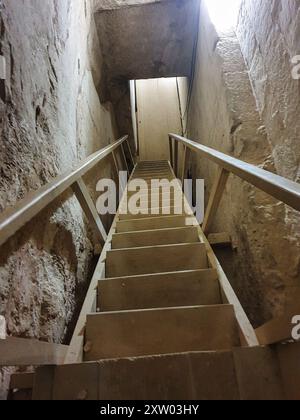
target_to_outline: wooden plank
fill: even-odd
[[[98,307],[101,312],[146,309],[168,307],[211,305],[221,304],[220,290],[216,271],[211,269],[204,270],[180,271],[175,272],[116,278],[99,281],[98,290]]]
[[[139,210],[139,214],[133,214],[129,212],[126,214],[120,214],[120,220],[132,220],[141,219],[154,218],[166,216],[173,216],[180,215],[188,217],[193,217],[192,213],[188,214],[184,209],[183,206],[177,207],[175,207],[170,204],[169,206],[157,208],[146,209],[146,208]]]
[[[182,176],[181,178],[182,186],[184,189],[184,184],[186,172],[187,165],[189,157],[189,149],[185,146],[184,145],[184,150],[182,164]]]
[[[242,161],[190,140],[184,138],[175,134],[170,134],[171,137],[184,144],[191,149],[199,153],[203,156],[219,165],[220,167],[229,172],[232,173],[263,191],[284,203],[299,211],[300,211],[300,184],[287,179],[248,163]]]
[[[300,303],[298,303],[298,310],[293,310],[286,312],[283,316],[273,319],[262,326],[256,330],[256,334],[261,345],[269,345],[292,340],[292,330],[294,326],[291,321],[298,312],[300,315]]]
[[[72,186],[72,188],[77,198],[87,217],[96,236],[102,245],[104,244],[107,239],[107,234],[101,220],[96,208],[94,204],[87,188],[83,180],[79,178],[79,180],[75,182]]]
[[[155,230],[122,233],[120,234],[114,234],[112,240],[112,249],[119,249],[135,247],[140,247],[160,245],[165,245],[174,244],[199,242],[198,231],[196,227],[185,227],[183,228],[178,228]]]
[[[126,140],[127,135],[116,142],[106,147],[87,158],[75,167],[75,169],[69,171],[64,174],[59,176],[52,181],[36,191],[30,193],[23,199],[18,202],[15,206],[4,211],[0,216],[0,246],[4,243],[42,210],[64,192],[68,188],[97,164],[119,147]]]
[[[220,203],[229,176],[229,172],[221,168],[222,169],[218,169],[218,173],[213,187],[211,193],[203,224],[202,230],[206,235],[210,230]]]
[[[53,399],[53,387],[55,370],[55,366],[49,366],[43,367],[38,368],[35,375],[33,391],[32,400],[35,401],[49,401]]]
[[[179,165],[178,158],[179,147],[178,146],[178,142],[175,142],[174,149],[174,169],[175,177],[179,176],[178,175],[178,169]]]
[[[129,154],[131,161],[132,166],[133,168],[135,167],[135,163],[134,159],[130,145],[129,139],[127,137],[126,143],[128,148]]]
[[[157,164],[152,163],[148,165],[143,165],[142,163],[138,163],[137,170],[139,172],[158,171],[160,171],[169,170],[168,161],[164,161],[163,163]]]
[[[136,177],[140,177],[152,175],[170,175],[170,172],[168,167],[159,167],[161,168],[151,169],[138,169],[135,171],[135,175]]]
[[[128,174],[129,177],[130,173],[130,172],[126,156],[123,144],[121,146],[121,151],[122,155],[125,165],[126,170]]]
[[[119,168],[116,155],[115,156],[115,152],[112,152],[112,157],[114,165],[116,176],[118,179],[119,177]]]
[[[58,401],[76,401],[84,400],[91,401],[96,401],[98,396],[98,363],[87,363],[85,364],[80,364],[59,366],[55,370],[53,389],[53,400]]]
[[[137,168],[138,171],[160,170],[162,169],[164,169],[162,170],[169,169],[168,162],[168,160],[164,160],[166,161],[160,161],[154,162],[148,161],[150,162],[139,162]]]
[[[61,345],[43,342],[36,340],[25,339],[12,337],[9,337],[4,340],[0,340],[0,366],[38,366],[47,365],[62,364],[68,349],[68,346]]]
[[[167,216],[154,218],[140,219],[131,220],[123,221],[117,221],[117,227],[116,232],[121,233],[133,231],[140,231],[162,229],[169,228],[184,227],[194,225],[197,223],[195,218],[188,218],[181,216]]]
[[[159,180],[162,185],[167,185],[175,178],[169,173],[167,174],[156,174],[138,175],[140,174],[135,175],[132,179],[134,181],[138,180],[145,181],[144,183],[146,183],[149,185],[153,184],[155,180],[157,183]]]
[[[228,233],[224,232],[226,233],[221,233],[209,234],[208,236],[208,240],[211,246],[214,247],[225,247],[232,246],[232,242],[231,237]]]
[[[127,276],[152,273],[160,273],[174,271],[179,271],[203,269],[208,267],[206,252],[204,244],[198,243],[190,244],[168,245],[162,246],[135,248],[108,251],[106,261],[106,277],[110,277]]]
[[[238,382],[241,400],[252,401],[267,400],[276,401],[284,399],[284,394],[279,365],[277,357],[276,350],[266,347],[253,347],[251,348],[237,348],[233,349],[233,352],[235,364],[236,375]]]
[[[200,401],[239,400],[239,393],[235,375],[235,371],[232,352],[222,352],[203,352],[183,353],[164,355],[158,355],[128,359],[102,361],[99,365],[99,375],[101,379],[99,385],[99,401],[145,401]]]
[[[173,160],[173,141],[170,137],[169,139],[169,145],[170,157],[170,161],[172,168],[174,163]]]
[[[283,384],[286,400],[295,400],[299,401],[300,399],[300,343],[289,343],[291,344],[278,345],[276,346],[279,362]]]
[[[239,345],[239,341],[233,309],[231,305],[217,305],[215,306],[203,306],[172,308],[132,311],[110,312],[88,315],[86,331],[86,339],[89,344],[89,351],[85,353],[85,361],[112,359],[127,357],[137,357],[149,355],[188,352],[194,351],[229,350]]]
[[[159,186],[153,185],[152,184],[152,180],[151,182],[141,186],[143,188],[137,187],[136,183],[135,185],[131,183],[128,187],[128,197],[130,197],[137,194],[137,191],[140,195],[153,194],[160,194],[160,195],[168,193],[170,185],[169,181],[160,184]],[[172,198],[175,192],[179,195],[179,194],[183,195],[180,189],[174,189],[171,185],[171,190],[170,194]]]
[[[143,196],[137,205],[141,212],[145,212],[145,210],[150,210],[148,211],[161,209],[168,206],[172,209],[177,207],[184,206],[184,201],[182,197],[178,200],[173,197],[169,200],[167,200],[165,196],[162,195],[158,197],[148,197]],[[121,214],[123,214],[127,212],[127,202],[122,208]]]
[[[29,373],[20,373],[12,374],[10,378],[10,383],[9,387],[11,390],[18,389],[23,390],[28,389],[32,389],[34,385],[35,372],[31,372]]]

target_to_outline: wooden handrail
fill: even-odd
[[[126,141],[128,141],[128,136],[125,136],[112,144],[91,155],[80,163],[73,169],[57,177],[52,181],[47,184],[36,191],[29,193],[25,198],[21,200],[14,206],[4,211],[0,216],[0,246],[6,242],[11,237],[42,210],[75,183],[98,163],[112,153]]]
[[[199,153],[206,158],[216,163],[223,169],[237,176],[284,203],[299,211],[300,211],[300,184],[289,180],[253,165],[242,161],[203,145],[175,134],[169,134],[170,143],[172,139],[184,145],[190,149]]]

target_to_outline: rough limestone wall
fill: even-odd
[[[296,243],[295,235],[291,233],[289,224],[285,224],[286,208],[268,196],[235,177],[231,176],[214,225],[212,230],[216,232],[230,232],[236,249],[230,270],[230,279],[251,321],[256,327],[284,310],[287,301],[294,292],[294,286],[299,285],[299,249],[293,248]],[[188,134],[190,138],[240,159],[274,172],[275,168],[271,142],[257,108],[256,103],[245,62],[235,33],[218,34],[209,19],[206,7],[202,3],[200,21],[200,30],[193,88],[189,112]],[[205,178],[207,201],[216,173],[216,166],[200,157],[194,159],[193,167],[194,175]]]
[[[7,64],[7,78],[5,82],[5,91],[1,88],[0,107],[0,212],[12,206],[29,191],[38,189],[58,174],[65,172],[81,159],[111,142],[116,136],[113,114],[110,104],[101,105],[95,88],[101,77],[99,73],[101,56],[93,16],[93,1],[75,0],[1,0],[0,4],[1,10],[0,53],[5,56]],[[70,193],[47,209],[0,249],[0,314],[6,317],[8,333],[15,336],[30,337],[58,343],[67,341],[83,298],[90,274],[93,251],[92,236],[88,231],[88,224],[76,199]],[[102,171],[97,170],[89,177],[91,190],[100,176],[111,176],[111,166],[108,161]],[[8,375],[0,371],[0,390],[7,386]]]
[[[292,70],[294,65],[291,61],[294,56],[300,55],[300,0],[244,0],[242,6],[237,29],[237,33],[249,72],[258,108],[267,131],[277,174],[300,183],[300,80],[293,79]],[[281,234],[285,239],[281,246],[286,258],[280,277],[285,284],[300,285],[300,214],[286,206],[282,206],[282,212],[285,223]]]

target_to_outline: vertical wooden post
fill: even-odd
[[[202,228],[205,234],[208,234],[209,232],[217,211],[224,191],[230,173],[226,170],[219,167],[217,176],[211,193],[203,224]]]
[[[182,166],[182,177],[181,182],[182,180],[182,186],[184,190],[184,185],[186,170],[187,165],[190,153],[190,149],[185,146],[184,147],[183,159]]]
[[[124,149],[124,144],[122,144],[121,147],[121,152],[124,160],[125,166],[129,177],[130,173],[127,160],[126,155]]]
[[[175,140],[175,144],[174,157],[174,171],[177,178],[178,176],[178,150],[179,146],[178,141]]]
[[[131,149],[129,140],[128,137],[126,141],[128,148],[130,157],[133,169],[135,167],[135,163]]]
[[[117,179],[119,176],[119,169],[116,156],[114,151],[112,152],[112,156],[114,164],[114,166],[116,171]]]
[[[107,234],[102,223],[96,208],[94,204],[86,186],[81,177],[72,185],[72,188],[91,225],[97,237],[103,246],[107,239]]]
[[[126,183],[125,186],[122,181],[122,178],[120,178],[120,171],[117,159],[115,152],[112,152],[112,155],[116,172],[117,180],[119,186],[120,194],[118,195],[123,196],[126,187]]]
[[[169,136],[169,141],[170,157],[170,161],[172,168],[174,168],[173,155],[173,140],[171,136]]]

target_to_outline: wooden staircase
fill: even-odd
[[[155,209],[155,214],[122,214],[133,193],[128,192],[123,199],[100,258],[100,266],[93,279],[84,307],[96,297],[92,313],[82,313],[75,336],[70,346],[65,365],[38,368],[34,382],[33,399],[60,400],[196,400],[219,399],[233,400],[246,399],[283,399],[287,397],[286,384],[280,359],[281,347],[260,347],[251,334],[247,322],[243,323],[244,314],[223,272],[215,261],[212,249],[188,206],[179,213],[172,196],[171,214],[166,214],[163,205]],[[142,178],[149,184],[152,179],[162,179],[175,180],[175,175],[168,161],[156,162],[141,162],[135,168],[127,190],[135,179]],[[145,191],[141,204],[143,209],[151,209],[151,202]],[[184,203],[186,202],[178,182],[177,187]],[[79,348],[83,348],[83,354],[78,353]]]

